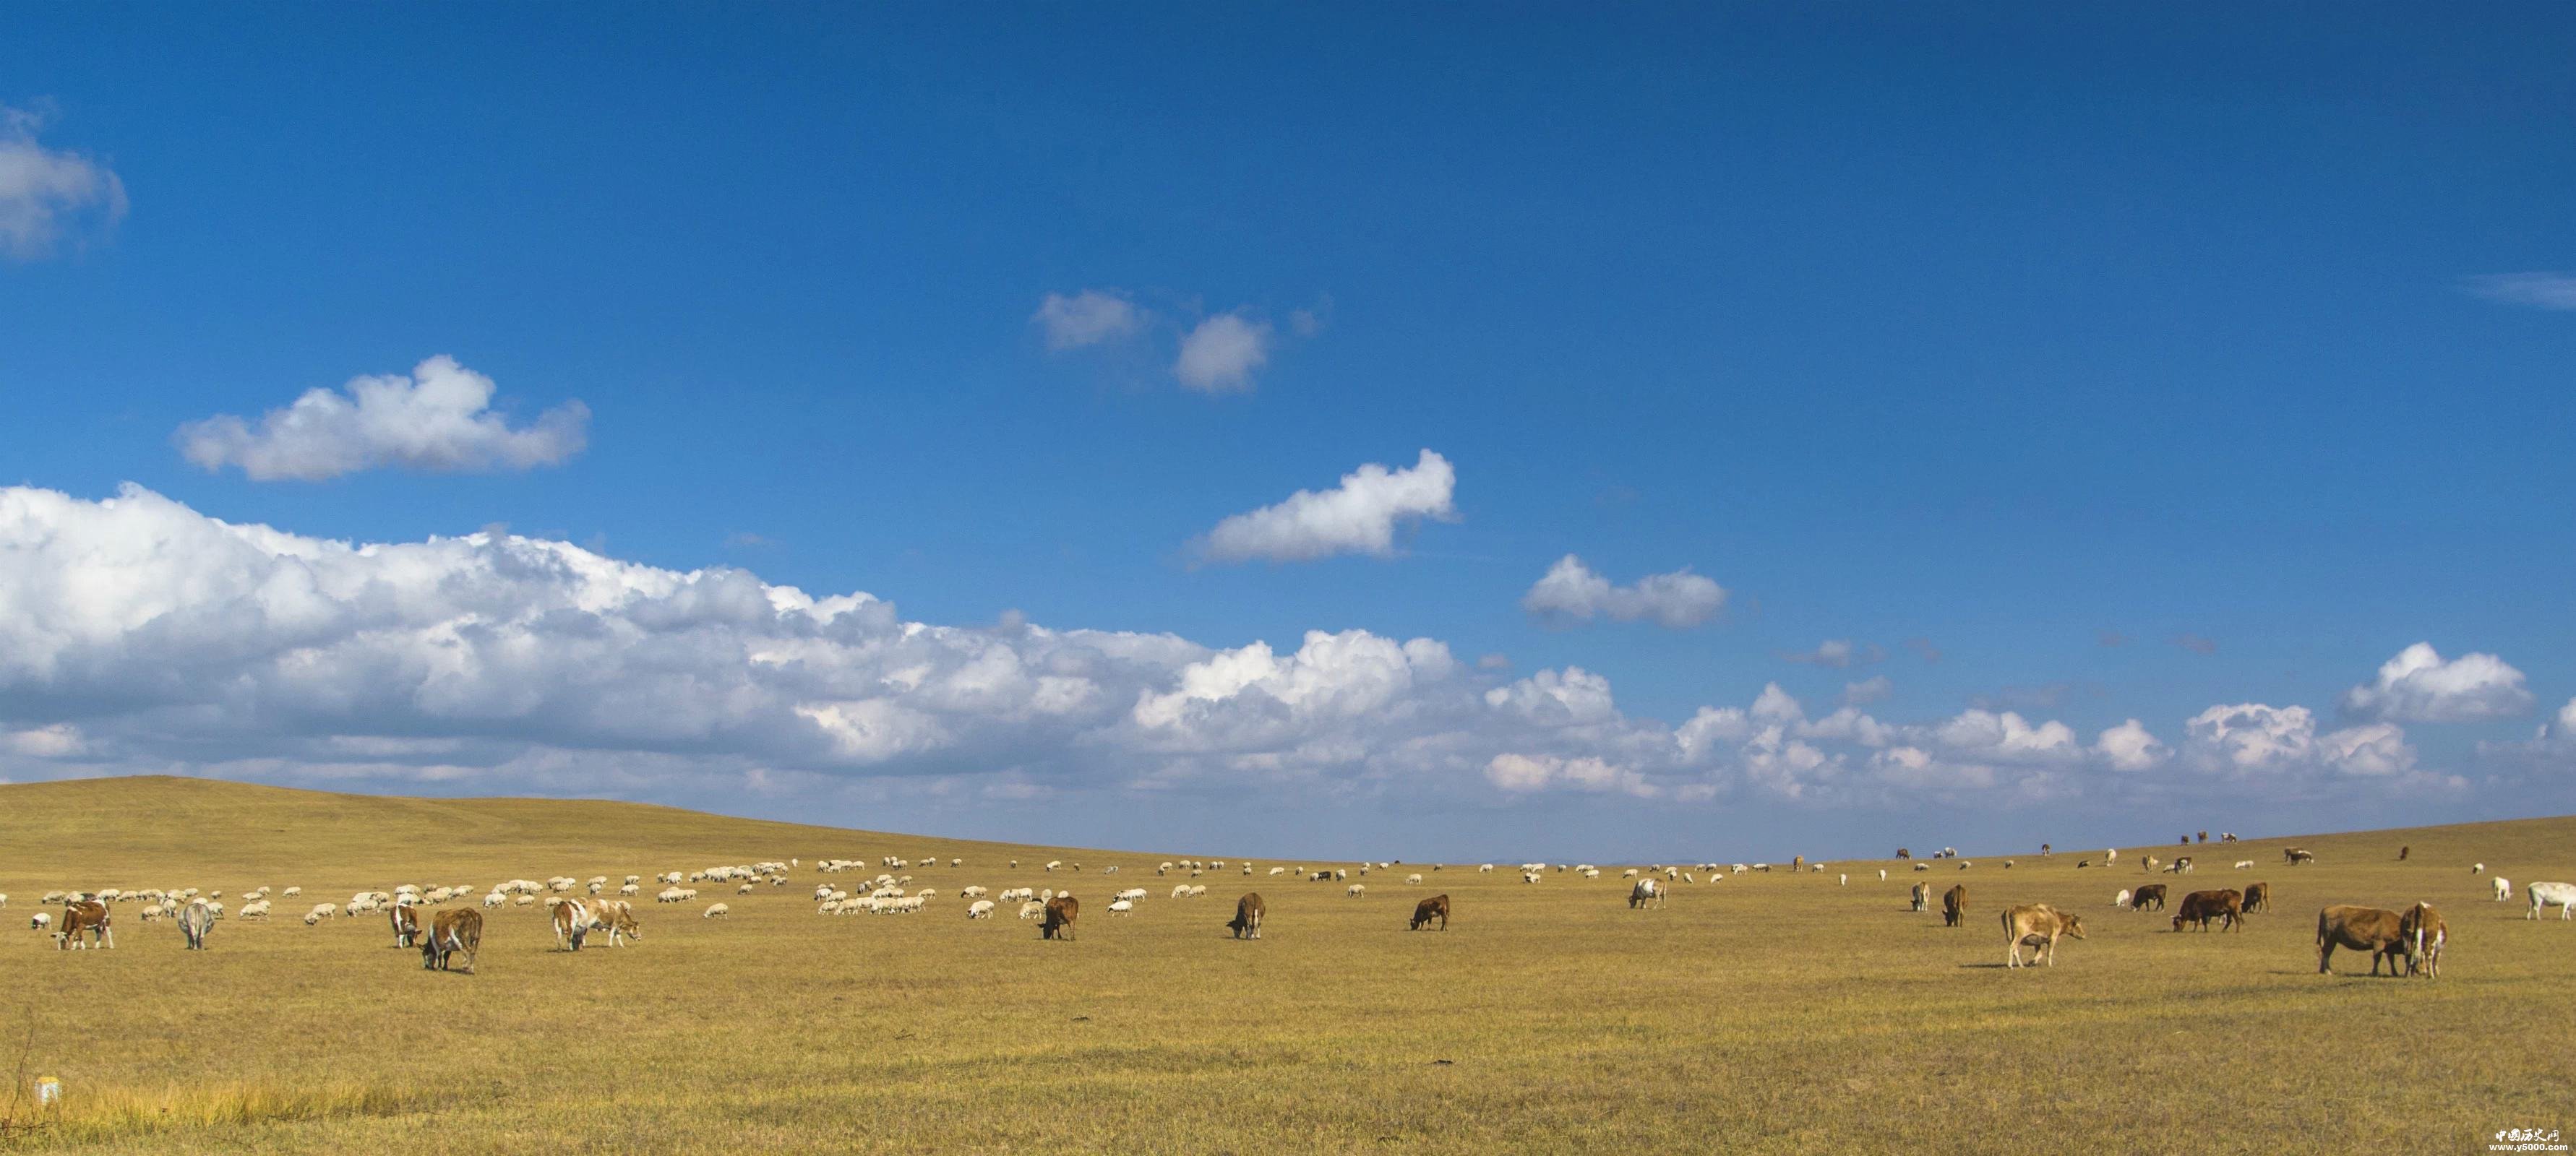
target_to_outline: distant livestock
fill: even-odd
[[[1027,920],[1040,918],[1044,913],[1046,905],[1032,899],[1023,902],[1019,910],[1018,919]]]
[[[702,918],[708,919],[723,918],[729,917],[729,905],[719,902],[708,907],[702,914]]]
[[[1918,883],[1912,886],[1910,894],[1911,910],[1915,912],[1921,912],[1927,910],[1930,898],[1930,888],[1928,883]]]
[[[387,912],[396,948],[415,948],[419,930],[419,921],[414,905],[409,903],[396,903]]]
[[[75,900],[66,900],[59,927],[55,933],[58,949],[79,949],[94,946],[112,949],[114,945],[110,916],[105,903],[94,900]],[[86,931],[93,937],[90,943],[82,943],[82,934]]]
[[[2034,948],[2033,961],[2053,968],[2054,948],[2061,937],[2086,938],[2077,916],[2061,912],[2046,904],[2010,906],[2001,913],[2001,922],[2007,933],[2008,947],[2008,968],[2024,967],[2020,950],[2026,946]]]
[[[2497,876],[2492,879],[2494,901],[2503,902],[2511,899],[2512,889],[2509,880],[2501,876]]]
[[[1421,900],[1412,913],[1408,930],[1421,930],[1436,919],[1445,932],[1450,912],[1449,898],[1446,893]]]
[[[472,908],[459,908],[441,912],[434,918],[430,932],[420,943],[424,970],[452,970],[453,956],[460,952],[465,955],[464,974],[473,974],[484,922],[482,912]]]
[[[2250,884],[2243,891],[2242,914],[2249,914],[2271,910],[2267,883],[2255,882]]]
[[[1118,899],[1108,905],[1108,914],[1113,917],[1125,916],[1131,913],[1134,908],[1134,902],[1130,900]]]
[[[1264,900],[1258,892],[1250,892],[1239,898],[1235,916],[1227,925],[1235,939],[1260,939],[1262,919],[1265,911]]]
[[[1962,927],[1968,898],[1968,892],[1965,884],[1955,885],[1946,892],[1943,899],[1943,909],[1944,923],[1945,927]]]
[[[2376,975],[2383,959],[2390,963],[2392,976],[2404,954],[2401,916],[2397,912],[2354,905],[2331,905],[2320,910],[2316,935],[2319,974],[2329,973],[2331,956],[2338,946],[2372,954],[2372,975]]]
[[[1653,878],[1640,878],[1633,884],[1629,898],[1629,906],[1633,910],[1651,906],[1660,908],[1664,905],[1666,893]]]
[[[987,899],[973,901],[968,908],[968,916],[969,920],[978,919],[989,919],[994,917],[996,910],[996,905],[994,901]]]
[[[2312,852],[2298,848],[2286,848],[2283,853],[2285,863],[2292,866],[2304,865],[2313,862],[2314,856]]]
[[[2138,888],[2133,895],[2130,904],[2131,910],[2140,911],[2147,910],[2151,903],[2156,910],[2164,910],[2167,900],[2167,887],[2163,884],[2148,884]]]
[[[2525,919],[2538,919],[2547,906],[2554,904],[2560,908],[2562,921],[2570,918],[2571,911],[2576,911],[2576,886],[2563,882],[2536,882],[2529,885],[2526,891],[2530,904]]]
[[[2114,907],[2127,908],[2132,900],[2132,893],[2127,889],[2120,889],[2115,897]]]
[[[2196,924],[2201,931],[2208,932],[2210,921],[2223,918],[2222,930],[2236,930],[2243,910],[2241,893],[2230,889],[2191,892],[2184,897],[2180,911],[2172,920],[2172,930],[2180,932],[2187,923]]]

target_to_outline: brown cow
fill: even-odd
[[[413,904],[397,902],[388,912],[389,920],[398,948],[412,948],[419,934],[419,920]]]
[[[2241,914],[2250,914],[2270,909],[2268,886],[2265,882],[2255,882],[2248,885],[2244,892]]]
[[[460,951],[467,955],[463,973],[473,974],[484,922],[481,912],[471,908],[456,908],[435,915],[431,931],[419,940],[425,970],[451,970],[452,955]]]
[[[1898,859],[1910,859],[1910,851],[1906,848],[1901,847],[1897,849],[1895,857]]]
[[[1445,931],[1450,912],[1449,896],[1443,894],[1420,900],[1411,917],[1408,930],[1420,930],[1436,919],[1439,923],[1439,929]]]
[[[2164,910],[2167,900],[2167,887],[2163,884],[2149,884],[2139,887],[2133,894],[2130,905],[2132,911],[2145,910],[2151,901],[2156,910]]]
[[[85,948],[93,945],[112,949],[114,945],[110,916],[105,904],[96,900],[75,899],[67,901],[55,935],[59,950]],[[80,939],[85,930],[92,934],[92,943],[84,944]]]
[[[2025,945],[2036,948],[2033,962],[2053,966],[2054,947],[2061,936],[2085,939],[2078,916],[2061,912],[2046,904],[2010,906],[2001,913],[2001,921],[2008,934],[2008,968],[2024,967],[2019,951]]]
[[[2208,834],[2205,830],[2197,831],[2197,836],[2198,842],[2205,844],[2208,840]]]
[[[2331,905],[2320,910],[2316,938],[2319,955],[2319,974],[2329,973],[2331,955],[2338,946],[2372,953],[2372,974],[2376,976],[2383,957],[2389,961],[2394,975],[2397,962],[2404,954],[2401,917],[2397,912],[2354,905]]]
[[[2446,924],[2436,909],[2420,901],[2400,917],[2400,941],[2406,960],[2406,975],[2411,976],[2420,974],[2428,978],[2438,978],[2439,957],[2447,938]]]
[[[1073,940],[1075,926],[1079,911],[1079,902],[1069,895],[1061,895],[1047,902],[1041,927],[1042,939],[1056,939]]]
[[[1239,900],[1234,919],[1227,925],[1237,939],[1261,939],[1260,927],[1265,910],[1264,900],[1258,892],[1244,894]]]
[[[1928,883],[1916,883],[1911,890],[1911,910],[1917,912],[1926,911],[1931,893]]]
[[[2241,914],[2241,894],[2231,889],[2191,892],[2184,897],[2180,911],[2172,920],[2172,931],[2181,931],[2186,923],[2196,923],[2201,931],[2208,932],[2210,921],[2223,917],[2222,930],[2236,930]]]
[[[1944,926],[1949,927],[1961,927],[1967,902],[1967,889],[1965,884],[1955,885],[1946,892],[1943,898]]]
[[[2400,862],[2408,860],[2411,851],[2411,847],[2406,845],[2401,845],[2397,858]]]

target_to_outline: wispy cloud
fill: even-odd
[[[2537,271],[2486,275],[2469,278],[2465,283],[2470,292],[2493,301],[2533,308],[2556,311],[2576,311],[2576,275],[2560,272]]]
[[[103,233],[113,228],[128,212],[128,199],[121,177],[103,164],[79,153],[45,147],[37,138],[51,119],[49,110],[0,107],[0,253],[23,261],[50,255],[65,238],[86,227]]]
[[[1049,350],[1065,351],[1130,337],[1142,330],[1150,316],[1120,290],[1087,289],[1071,296],[1049,292],[1030,321],[1042,330]]]
[[[2174,645],[2198,655],[2206,656],[2216,654],[2219,645],[2213,640],[2190,632],[2183,632],[2170,639]]]
[[[1875,645],[1857,645],[1848,639],[1825,640],[1811,651],[1781,653],[1780,658],[1791,663],[1806,664],[1838,669],[1874,664],[1886,659],[1886,651]]]

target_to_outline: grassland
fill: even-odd
[[[2269,881],[2279,910],[2236,934],[2168,933],[2165,917],[2113,910],[2111,892],[2143,880],[2128,849],[2117,870],[1993,849],[1919,875],[1887,860],[1836,860],[1824,875],[1752,874],[1679,888],[1666,911],[1629,912],[1623,882],[1412,865],[1371,875],[1359,900],[1338,885],[1211,873],[1209,899],[1172,901],[1152,865],[1178,855],[1233,858],[1223,845],[1130,852],[1008,846],[747,821],[613,802],[376,799],[157,777],[0,787],[0,883],[14,930],[0,935],[0,1074],[61,1076],[70,1102],[52,1127],[0,1141],[0,1149],[331,1153],[393,1150],[701,1153],[771,1151],[1215,1153],[1754,1152],[2469,1152],[2503,1126],[2576,1127],[2565,1090],[2576,1085],[2576,927],[2493,902],[2472,861],[2515,879],[2576,879],[2576,818],[2210,844],[2186,889]],[[203,955],[120,907],[118,951],[62,953],[25,923],[48,888],[303,886],[307,904],[367,888],[654,872],[795,856],[807,864],[789,887],[646,909],[640,945],[559,954],[535,908],[495,912],[476,976],[425,974],[373,918],[302,927],[290,902],[271,925],[225,921]],[[2454,935],[2439,982],[2372,980],[2356,955],[2314,974],[2313,912],[2330,901],[2397,906],[2420,898],[2444,908]],[[808,898],[821,857],[940,859],[910,873],[948,894],[917,916],[817,917]],[[1032,923],[967,921],[956,887],[1069,886],[1089,908],[1077,943],[1041,943]],[[2062,946],[2054,970],[2004,971],[1998,904],[2049,901],[2082,914],[2091,938]],[[1921,878],[1972,890],[1966,929],[1905,910],[1904,889]],[[1269,897],[1268,938],[1237,944],[1221,927],[1246,883]],[[1414,898],[1450,893],[1458,918],[1448,933],[1404,931]],[[1106,918],[1108,893],[1128,885],[1153,892],[1133,918]],[[2292,842],[2319,853],[2312,867],[2278,865]],[[732,904],[728,922],[697,917],[715,899]]]

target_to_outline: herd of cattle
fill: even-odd
[[[419,950],[424,969],[473,972],[486,918],[470,904],[435,910],[476,893],[474,887],[401,885],[390,891],[356,892],[347,904],[317,903],[301,918],[305,924],[384,912],[396,947]],[[58,948],[114,948],[112,904],[137,905],[142,920],[175,922],[187,950],[204,950],[215,922],[226,915],[222,891],[110,889],[93,892],[48,892],[40,903],[62,905],[61,913],[36,912],[29,926],[52,935]],[[643,876],[627,874],[612,894],[608,876],[513,879],[493,886],[481,899],[481,908],[545,906],[559,951],[578,952],[600,933],[612,948],[643,937],[630,897],[641,894]],[[2433,905],[2419,901],[2402,912],[2339,903],[2320,910],[2315,937],[2319,973],[2327,972],[2337,947],[2371,954],[2373,974],[2437,977],[2448,926]],[[940,894],[934,887],[910,891],[912,860],[886,855],[877,864],[887,869],[850,890],[820,882],[812,893],[819,914],[904,914],[920,911]],[[968,886],[959,890],[969,919],[992,919],[999,903],[1020,902],[1019,918],[1038,921],[1042,940],[1073,940],[1082,907],[1069,890]],[[2009,967],[2052,964],[2061,938],[2086,939],[2081,917],[2043,903],[2008,906],[2001,911]],[[2266,882],[2189,892],[2171,919],[2171,930],[2238,930],[2245,917],[2273,908]],[[763,884],[783,888],[799,859],[658,873],[658,903],[694,901],[697,883],[736,884],[736,895],[751,895]],[[1673,882],[1720,881],[1726,873],[1770,872],[1770,863],[1703,864],[1694,870],[1662,865],[1624,870],[1631,910],[1664,907]],[[2555,905],[2562,920],[2576,918],[2576,884],[2538,881],[2525,888],[2531,920]],[[1227,928],[1238,939],[1260,940],[1266,903],[1258,891],[1241,896]],[[2167,909],[2168,885],[2148,883],[2118,891],[2112,906],[2135,912]],[[1407,929],[1447,928],[1452,908],[1446,892],[1417,901]],[[1944,927],[1965,927],[1970,889],[1961,882],[1940,897]],[[270,888],[259,887],[241,896],[239,919],[265,921],[272,907]],[[1328,883],[1349,879],[1349,867],[1320,870],[1280,866],[1268,873]],[[1192,878],[1230,866],[1224,861],[1173,860],[1158,865],[1155,875],[1186,871]],[[1112,916],[1130,914],[1149,892],[1138,886],[1119,891],[1106,907]],[[2145,871],[2190,874],[2193,860],[2139,857]],[[816,867],[828,875],[866,868],[860,860],[824,859]],[[1929,910],[1932,885],[1918,882],[1910,888],[1911,911]],[[1206,885],[1181,883],[1169,892],[1174,901],[1206,897]],[[2293,867],[2314,863],[2312,851],[2285,848],[2282,861]],[[1537,883],[1551,872],[1548,864],[1520,864],[1524,882]],[[1599,879],[1599,867],[1558,864],[1552,871]],[[2491,877],[2493,899],[2503,903],[2514,893],[2506,878]],[[731,907],[719,901],[702,912],[705,919],[726,918]],[[1789,869],[1802,875],[1826,870],[1797,857]],[[1398,865],[1392,861],[1357,866],[1361,876]],[[1353,883],[1344,894],[1364,898],[1366,885]],[[275,897],[294,900],[302,889],[288,886]],[[1414,871],[1403,882],[1419,887],[1425,876]],[[1043,865],[1049,874],[1067,866],[1059,859]],[[1957,851],[1945,848],[1932,859],[1956,859]]]

